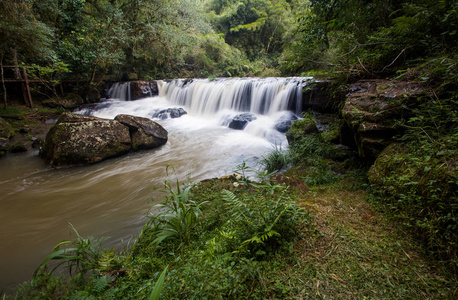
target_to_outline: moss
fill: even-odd
[[[2,118],[0,116],[0,138],[4,138],[8,139],[14,135],[14,130],[12,126],[6,121]]]
[[[312,114],[305,114],[304,118],[300,120],[294,122],[291,127],[286,134],[287,139],[290,144],[295,141],[299,139],[303,136],[309,134],[318,134],[319,132],[317,128],[317,124],[315,119]]]
[[[394,218],[410,229],[424,244],[429,253],[448,261],[455,269],[457,265],[458,223],[458,172],[456,160],[451,153],[449,157],[442,155],[433,155],[418,143],[408,143],[406,144],[391,144],[382,152],[368,172],[368,178],[377,196],[376,203],[381,204],[383,208],[389,210]]]

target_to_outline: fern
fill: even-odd
[[[251,217],[253,213],[249,208],[245,202],[239,200],[235,194],[230,191],[226,190],[222,190],[222,198],[227,202],[229,207],[229,211],[232,217],[236,219],[241,219],[241,216],[244,221],[245,221],[250,224],[252,224]]]
[[[259,183],[251,182],[248,183],[256,194],[239,198],[233,192],[226,190],[222,190],[222,197],[227,205],[230,218],[223,227],[230,228],[236,228],[238,242],[232,253],[267,253],[258,247],[264,248],[267,241],[275,237],[280,237],[282,232],[289,229],[295,221],[295,216],[298,212],[290,199],[283,197],[284,188],[278,185],[274,185],[269,181]],[[208,254],[214,256],[216,252],[230,250],[223,247],[224,239],[219,235],[208,242]],[[257,248],[258,251],[251,252]],[[234,231],[227,231],[231,233]]]

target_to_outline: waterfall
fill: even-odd
[[[119,82],[115,83],[110,87],[106,93],[106,98],[109,99],[115,99],[125,101],[130,101],[131,99],[131,89],[130,82]]]
[[[113,118],[118,114],[130,114],[167,122],[167,126],[179,126],[184,130],[209,126],[220,126],[234,129],[238,132],[232,135],[240,138],[242,132],[252,137],[257,137],[274,144],[281,145],[287,142],[284,134],[299,117],[302,111],[302,91],[311,82],[313,78],[299,77],[290,78],[219,78],[214,80],[204,79],[179,79],[156,81],[159,91],[158,96],[132,101],[118,101],[135,99],[130,93],[130,83],[116,83],[107,92],[108,101],[103,102],[91,107],[79,109],[78,113],[90,115],[95,115],[106,118]]]
[[[214,80],[202,79],[194,79],[190,80],[178,79],[172,80],[161,85],[159,95],[166,98],[171,102],[177,105],[186,107],[190,113],[195,115],[210,116],[218,112],[225,110],[230,110],[238,112],[248,112],[261,115],[271,115],[280,111],[284,111],[288,110],[300,115],[302,109],[302,90],[309,83],[311,78],[296,77],[292,78],[222,78]]]

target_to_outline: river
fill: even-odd
[[[294,96],[287,87],[288,81],[276,80],[276,87],[268,83],[271,88],[253,83],[248,88],[245,83],[240,93],[240,79],[232,82],[226,81],[218,82],[196,81],[194,86],[178,81],[165,83],[159,96],[133,101],[114,99],[106,101],[96,108],[82,110],[78,112],[105,118],[112,118],[121,113],[151,118],[153,113],[165,108],[183,107],[189,113],[175,119],[155,120],[169,132],[169,141],[163,146],[153,150],[137,152],[89,166],[54,168],[47,166],[36,151],[18,155],[10,155],[0,160],[0,289],[9,288],[30,279],[35,269],[60,241],[67,239],[74,240],[75,236],[67,223],[72,223],[82,237],[107,237],[105,245],[121,247],[138,234],[143,226],[149,208],[164,199],[163,182],[169,180],[192,183],[203,179],[221,176],[233,172],[244,162],[253,168],[259,168],[258,160],[276,146],[287,147],[285,135],[274,129],[276,123],[290,113],[286,108],[296,105],[301,88],[297,82]],[[235,130],[227,127],[229,120],[242,111],[253,113],[257,117],[242,130]],[[237,97],[250,97],[248,105]],[[256,102],[258,98],[264,102],[260,105]],[[287,103],[292,96],[294,103]]]

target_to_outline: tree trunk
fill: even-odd
[[[15,48],[11,48],[13,63],[13,65],[17,66],[13,70],[15,79],[20,80],[18,79],[22,79],[19,67],[18,66],[19,65],[17,55],[17,49]]]
[[[2,83],[3,90],[4,108],[6,109],[8,108],[7,99],[7,93],[5,85],[4,79],[3,62],[3,54],[0,58],[1,79]]]
[[[17,53],[17,49],[15,48],[11,48],[13,62],[14,66],[16,66],[13,70],[15,79],[20,80],[22,79],[18,61]],[[24,83],[22,81],[21,83],[21,87],[23,95],[24,101],[27,104],[25,105],[29,105],[29,102],[27,96],[26,87]]]

